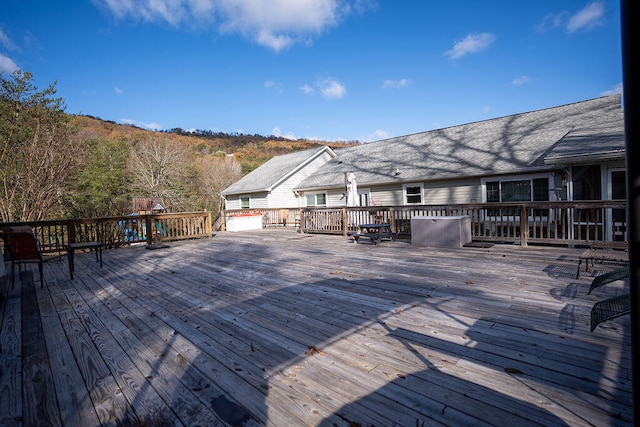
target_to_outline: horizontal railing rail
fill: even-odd
[[[595,241],[619,240],[627,241],[626,200],[600,201],[521,202],[513,203],[484,203],[444,205],[396,206],[383,206],[328,208],[305,208],[300,211],[300,227],[302,232],[307,233],[342,234],[346,236],[355,232],[358,224],[371,223],[389,223],[393,231],[400,237],[411,238],[411,218],[415,216],[466,216],[470,218],[472,238],[479,241],[508,242],[518,242],[525,247],[529,243],[579,245],[588,245]]]
[[[27,226],[31,228],[38,241],[42,251],[46,253],[66,251],[67,245],[71,243],[98,241],[105,247],[115,247],[140,243],[153,243],[157,240],[166,241],[205,238],[212,236],[212,224],[210,212],[205,212],[146,214],[96,218],[0,223],[0,231],[13,227]]]

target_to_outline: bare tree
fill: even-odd
[[[38,220],[55,217],[62,214],[62,185],[76,170],[78,164],[77,159],[81,145],[78,140],[70,137],[72,128],[69,116],[64,114],[63,99],[52,97],[56,94],[55,83],[40,92],[32,83],[33,77],[31,73],[17,70],[7,80],[0,74],[0,218],[5,222]]]
[[[242,176],[242,165],[232,156],[208,156],[198,158],[197,166],[200,170],[200,184],[198,188],[198,194],[205,207],[216,214],[223,208],[223,204],[220,192],[237,180]]]
[[[130,169],[132,177],[132,188],[137,194],[152,197],[162,197],[165,203],[173,209],[182,209],[189,204],[188,185],[193,175],[190,156],[185,148],[180,144],[165,140],[153,139],[139,142],[132,147],[129,158],[131,164]]]

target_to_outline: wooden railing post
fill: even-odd
[[[521,205],[520,210],[520,243],[522,247],[526,247],[528,244],[529,225],[528,222],[528,210],[526,205]]]
[[[153,222],[151,216],[151,214],[145,214],[146,239],[147,244],[151,245],[152,243],[153,245]]]
[[[391,232],[394,233],[396,232],[395,216],[395,212],[392,206],[389,209],[389,219]]]
[[[347,210],[346,208],[342,208],[342,228],[343,236],[346,237],[348,236],[348,225],[349,227],[348,220]]]
[[[205,218],[205,228],[207,236],[210,237],[213,235],[213,231],[212,216],[211,212],[208,212]],[[205,212],[207,212],[206,209]]]
[[[67,240],[68,244],[75,243],[76,239],[75,238],[75,224],[72,220],[68,223],[67,230]]]

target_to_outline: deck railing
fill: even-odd
[[[239,214],[258,213],[262,215],[264,227],[278,225],[295,226],[305,233],[341,234],[346,236],[355,232],[358,224],[369,223],[389,223],[398,237],[411,238],[411,217],[416,216],[469,216],[473,241],[518,242],[523,246],[529,243],[573,245],[587,245],[597,241],[627,241],[626,200],[600,200],[596,201],[575,201],[496,203],[483,203],[448,205],[392,206],[346,207],[328,208],[248,209],[225,210],[224,218]]]
[[[276,226],[296,226],[299,222],[301,209],[295,208],[257,208],[253,209],[242,209],[224,210],[224,222],[221,227],[222,229],[230,218],[238,215],[257,214],[262,214],[263,227]]]
[[[305,233],[350,234],[354,232],[358,224],[367,223],[389,223],[393,231],[400,237],[411,238],[411,218],[415,216],[455,216],[462,215],[470,217],[472,238],[477,241],[518,242],[525,247],[529,243],[578,245],[587,245],[595,241],[605,241],[610,240],[627,241],[626,226],[626,201],[621,200],[613,201],[575,201],[508,203],[492,203],[445,205],[327,208],[309,208],[301,209],[300,224],[301,231]]]
[[[154,243],[156,239],[163,241],[171,241],[212,237],[211,213],[204,212],[152,214],[146,214],[85,219],[0,223],[0,230],[10,227],[23,226],[29,226],[33,231],[40,245],[43,252],[60,252],[65,251],[68,244],[78,242],[99,241],[106,247],[115,247],[139,243]]]

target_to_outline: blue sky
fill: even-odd
[[[34,73],[36,86],[43,88],[57,80],[58,95],[65,99],[67,113],[84,114],[153,129],[182,128],[327,140],[371,141],[591,99],[622,90],[622,73],[619,1],[549,0],[516,1],[340,0],[131,0],[0,0],[0,70],[6,73],[18,69]]]

